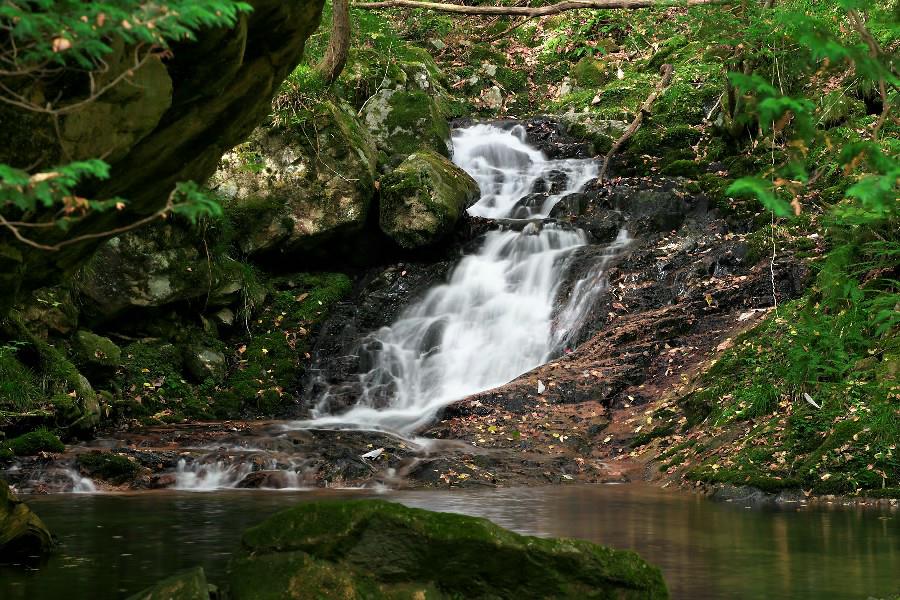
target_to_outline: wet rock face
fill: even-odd
[[[535,538],[512,533],[484,519],[446,513],[435,513],[377,500],[306,503],[279,513],[245,532],[242,542],[246,554],[232,562],[228,590],[234,598],[300,598],[315,597],[370,598],[512,598],[521,597],[649,599],[669,597],[660,572],[632,552],[614,550],[579,540]]]
[[[278,128],[269,126],[257,128],[247,141],[225,155],[208,185],[228,199],[228,208],[237,226],[238,243],[244,252],[251,254],[277,249],[283,251],[303,251],[339,236],[346,236],[363,229],[374,192],[374,180],[376,161],[375,149],[363,126],[350,109],[327,101],[314,107],[306,122]]]
[[[4,481],[0,479],[0,564],[23,564],[38,561],[48,555],[52,546],[52,538],[44,523],[22,502],[15,495]]]

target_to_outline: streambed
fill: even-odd
[[[136,495],[110,494],[34,496],[26,499],[60,539],[61,547],[40,571],[0,570],[0,597],[9,600],[48,600],[62,598],[122,598],[179,569],[202,565],[212,582],[220,581],[228,561],[238,547],[241,531],[278,510],[299,502],[327,498],[375,496],[417,507],[483,516],[518,532],[535,535],[580,537],[617,548],[631,548],[662,569],[673,599],[845,599],[889,596],[900,587],[900,513],[895,509],[855,509],[797,505],[769,509],[749,508],[740,503],[715,503],[701,497],[638,484],[473,490],[425,491],[322,490],[303,492],[220,491],[211,493],[161,491]]]

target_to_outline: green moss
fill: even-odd
[[[661,169],[661,172],[666,175],[679,176],[691,178],[695,178],[699,176],[701,171],[701,166],[693,160],[678,159],[673,161]]]
[[[587,88],[596,88],[602,86],[610,80],[611,74],[610,69],[604,61],[596,59],[592,57],[584,57],[576,63],[572,70],[572,77],[579,86]]]
[[[676,426],[674,423],[668,423],[666,424],[658,425],[651,430],[650,431],[642,432],[632,437],[629,443],[630,447],[635,448],[644,445],[657,438],[669,435],[675,432]]]
[[[27,433],[12,439],[2,444],[17,456],[30,456],[35,455],[41,452],[52,452],[57,453],[65,451],[65,446],[55,434],[48,430],[42,428]]]
[[[15,348],[11,348],[0,352],[0,410],[11,411],[19,411],[28,409],[43,396],[36,374],[15,358]]]
[[[326,317],[330,308],[350,291],[351,283],[347,275],[336,273],[301,274],[276,280],[274,285],[283,289],[272,294],[271,299],[253,321],[251,338],[239,347],[237,363],[227,379],[212,408],[219,416],[233,415],[243,408],[264,414],[276,413],[299,383],[303,375],[304,354],[309,348],[309,337],[312,328]]]
[[[329,586],[329,593],[339,590],[372,589],[374,598],[407,598],[416,590],[427,596],[429,590],[440,598],[504,596],[571,598],[659,598],[668,597],[660,572],[632,552],[614,550],[578,540],[525,537],[503,529],[484,519],[448,513],[434,513],[377,500],[306,503],[279,513],[245,532],[242,542],[247,554],[238,560],[239,567],[232,575],[234,589],[253,592],[253,597],[271,597],[266,590],[282,592],[290,587],[290,573],[308,573],[307,580]],[[520,564],[530,564],[534,568],[520,569]],[[311,569],[310,557],[318,563]]]
[[[431,148],[445,155],[449,152],[447,144],[450,137],[447,115],[442,106],[426,93],[421,91],[397,91],[388,98],[389,112],[385,121],[385,130],[388,134],[385,145],[391,153],[406,157],[421,148]]]
[[[140,469],[139,465],[125,456],[106,452],[91,452],[78,455],[76,461],[79,468],[93,478],[99,478],[118,485],[131,480],[136,476]]]
[[[900,460],[895,443],[900,437],[900,423],[895,402],[895,379],[881,380],[877,377],[885,361],[874,358],[867,349],[874,344],[890,346],[892,339],[873,339],[865,332],[870,325],[866,313],[846,310],[834,313],[806,299],[779,306],[779,314],[738,338],[730,349],[700,378],[700,385],[680,402],[692,425],[702,419],[716,452],[703,457],[703,464],[688,474],[689,478],[716,483],[747,484],[768,491],[799,487],[820,494],[868,494],[874,490],[895,487],[900,479]],[[728,432],[737,428],[745,429],[740,437],[728,436]]]
[[[126,416],[137,417],[150,422],[179,422],[189,418],[197,419],[213,417],[215,413],[211,405],[216,398],[214,382],[193,386],[188,382],[184,370],[182,350],[174,344],[162,341],[148,341],[129,344],[123,348],[124,370],[117,378],[123,404],[117,408]]]
[[[465,210],[478,196],[477,183],[467,174],[444,157],[432,151],[420,151],[411,155],[390,174],[382,178],[380,216],[379,223],[382,230],[403,248],[412,249],[432,244],[450,233]]]

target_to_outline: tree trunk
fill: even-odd
[[[350,37],[349,0],[333,0],[332,7],[332,28],[328,47],[322,60],[316,68],[328,84],[336,80],[342,71],[347,60]]]

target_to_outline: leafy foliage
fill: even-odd
[[[113,2],[84,2],[76,0],[25,0],[0,4],[0,24],[6,32],[0,44],[1,74],[10,82],[0,90],[0,101],[25,110],[53,112],[53,105],[31,104],[21,92],[58,79],[63,72],[69,78],[79,73],[90,79],[91,95],[69,106],[92,101],[100,97],[104,91],[95,89],[94,74],[105,70],[104,57],[112,53],[116,41],[144,51],[146,57],[154,53],[165,57],[172,42],[194,39],[200,28],[233,26],[241,14],[252,9],[248,3],[228,0],[178,0],[161,3],[132,0]],[[54,250],[84,238],[59,236],[90,214],[112,210],[125,210],[127,202],[120,198],[90,199],[80,196],[77,190],[88,182],[106,180],[110,175],[110,166],[101,159],[88,159],[37,171],[0,164],[0,224],[12,232],[18,242],[47,250]],[[221,210],[212,198],[191,181],[178,185],[160,215],[172,212],[193,221],[204,215],[221,215]],[[134,221],[134,226],[147,222],[149,218]]]
[[[15,63],[19,65],[31,65],[47,63],[62,65],[74,64],[85,70],[95,69],[103,56],[112,52],[111,40],[117,37],[129,45],[143,44],[165,48],[173,41],[194,39],[196,32],[203,28],[234,25],[240,13],[252,10],[248,3],[223,0],[171,0],[161,3],[138,0],[122,0],[115,2],[84,2],[80,0],[24,0],[0,4],[0,22],[8,23],[9,43],[3,46],[6,54],[14,42],[15,50]]]

